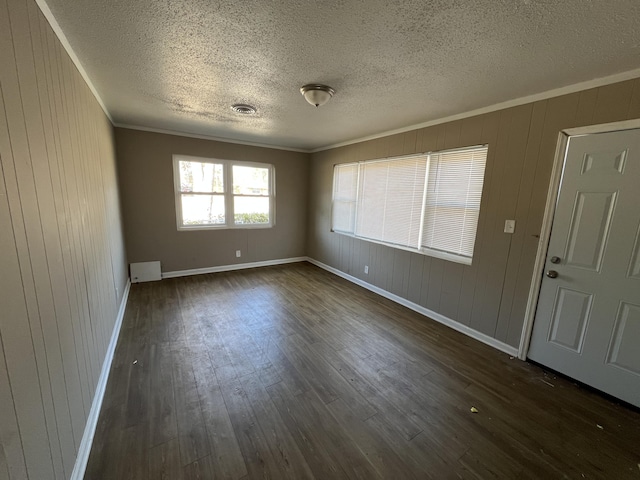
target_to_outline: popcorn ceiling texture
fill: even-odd
[[[366,0],[226,1],[204,0],[46,0],[48,4],[116,123],[179,131],[289,147],[309,149],[400,128],[640,67],[640,3],[636,0],[476,0],[398,0],[390,1]],[[305,102],[298,89],[305,83],[327,83],[338,91],[328,104],[316,110]],[[235,103],[250,103],[258,108],[257,116],[237,116],[229,107]]]

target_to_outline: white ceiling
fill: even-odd
[[[45,0],[116,124],[128,125],[309,150],[431,121],[577,83],[640,68],[640,2],[636,0],[281,0],[226,1],[204,0]],[[317,109],[306,103],[298,90],[305,83],[327,83],[338,92],[328,104]],[[229,109],[232,103],[248,103],[257,107],[259,113],[251,117],[237,115]]]

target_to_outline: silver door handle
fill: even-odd
[[[558,272],[554,270],[550,270],[545,274],[550,278],[557,278],[558,276]]]

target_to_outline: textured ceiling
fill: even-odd
[[[636,0],[388,0],[297,0],[293,1],[139,0],[45,0],[116,123],[295,148],[312,149],[421,123],[640,67],[640,2]],[[307,104],[298,89],[305,83],[326,83],[338,91],[329,104],[317,109]],[[229,109],[232,103],[248,103],[257,107],[259,113],[251,117],[237,115]]]

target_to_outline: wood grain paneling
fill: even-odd
[[[172,135],[121,128],[115,128],[120,188],[123,208],[123,221],[127,254],[130,262],[161,261],[162,272],[168,272],[305,256],[306,246],[306,223],[309,170],[309,154]],[[275,225],[271,228],[232,229],[177,231],[176,218],[172,154],[179,154],[218,159],[262,162],[275,165]],[[242,257],[236,258],[235,251],[240,249]]]
[[[0,364],[0,478],[65,479],[71,475],[126,282],[126,275],[116,179],[112,126],[33,0],[0,0],[0,164],[2,168],[2,182],[0,190],[0,259],[2,274],[0,280],[0,345],[2,360]]]
[[[477,116],[312,154],[308,230],[308,256],[416,303],[511,346],[517,347],[521,332],[558,134],[563,129],[640,117],[640,78]],[[333,164],[486,143],[489,147],[480,215],[472,266],[462,265],[413,253],[394,253],[392,248],[359,240],[347,241],[331,231],[330,219]],[[503,234],[505,219],[515,219],[517,223],[515,235]],[[368,257],[369,275],[362,273]],[[350,152],[359,152],[356,159]]]

